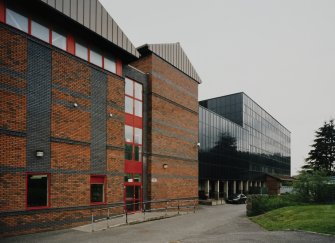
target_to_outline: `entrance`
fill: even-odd
[[[141,202],[141,186],[139,185],[125,185],[125,196],[126,210],[132,212],[141,210],[142,207]]]

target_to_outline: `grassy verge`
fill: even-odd
[[[264,214],[249,218],[254,222],[269,230],[300,230],[311,231],[321,233],[335,234],[335,204],[331,205],[319,205],[297,206],[291,206],[278,209],[268,212]]]

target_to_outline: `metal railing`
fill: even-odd
[[[168,199],[140,202],[127,204],[121,203],[111,206],[93,209],[91,211],[91,231],[94,232],[95,230],[95,223],[100,222],[106,221],[105,230],[111,227],[109,220],[125,217],[123,224],[129,224],[129,216],[136,214],[142,214],[141,221],[146,221],[146,214],[156,212],[162,212],[161,217],[168,217],[168,212],[174,212],[176,216],[182,213],[180,212],[191,212],[195,213],[198,205],[198,198],[179,198],[175,199]],[[127,210],[128,205],[129,206],[133,207],[138,205],[139,211],[133,211]]]

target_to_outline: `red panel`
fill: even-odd
[[[142,118],[140,117],[134,116],[134,126],[138,128],[142,128]]]
[[[32,28],[32,21],[30,17],[28,17],[28,34],[30,34],[31,36],[32,30],[31,32]]]
[[[118,57],[116,60],[116,74],[120,76],[122,76],[122,62]]]
[[[131,173],[142,174],[142,163],[140,162],[125,161],[125,172],[127,173]]]
[[[125,114],[125,124],[131,126],[133,126],[134,122],[134,116],[130,114],[126,113]]]
[[[5,8],[6,10],[5,5],[5,0],[0,0],[0,22],[6,23],[5,22]]]
[[[104,184],[105,180],[105,176],[91,176],[91,178],[90,183],[99,184]]]
[[[67,37],[67,51],[72,54],[75,54],[75,41],[73,36],[69,35]]]

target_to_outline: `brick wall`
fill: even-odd
[[[270,176],[266,176],[266,181],[265,179],[267,190],[268,188],[268,194],[271,195],[276,195],[280,193],[280,182],[276,179]]]
[[[92,208],[99,207],[90,205],[90,175],[98,173],[107,176],[106,185],[106,200],[108,204],[118,203],[123,200],[124,150],[124,79],[87,63],[77,58],[16,31],[0,23],[0,161],[0,235],[10,235],[65,228],[89,222]],[[50,154],[45,154],[45,160],[51,163],[46,163],[34,159],[28,163],[27,155],[36,153],[27,149],[27,127],[29,115],[27,95],[28,77],[33,72],[43,73],[49,70],[31,70],[28,76],[29,69],[28,60],[33,63],[35,57],[29,56],[28,43],[34,43],[34,48],[40,46],[40,51],[49,50],[42,55],[50,57],[51,83],[50,123],[47,127],[42,120],[40,129],[50,128],[49,136]],[[105,147],[106,159],[102,162],[106,167],[93,167],[91,142],[94,135],[92,131],[93,113],[92,106],[92,70],[106,78],[106,126],[101,128],[106,135]],[[50,173],[50,208],[38,210],[26,210],[26,172]],[[39,163],[43,163],[43,167],[38,167]],[[79,104],[75,108],[74,103]]]
[[[149,75],[148,80],[149,80],[148,89],[149,95],[148,126],[150,127],[148,137],[149,150],[148,163],[148,193],[151,200],[170,198],[198,197],[198,153],[197,149],[198,135],[198,83],[159,57],[152,54],[141,59],[131,64]],[[167,164],[168,168],[164,169],[162,164]]]

